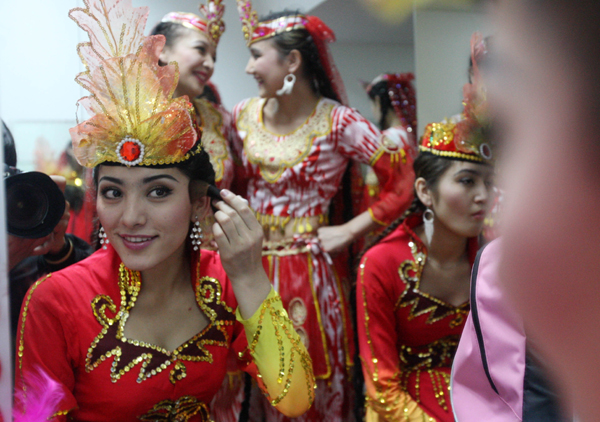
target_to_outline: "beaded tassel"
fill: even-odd
[[[200,223],[198,219],[198,216],[195,216],[196,220],[194,223],[194,228],[193,226],[192,231],[190,234],[191,241],[193,248],[194,251],[198,251],[200,246],[202,243],[203,236],[202,229],[200,226]]]
[[[109,239],[108,239],[103,227],[100,227],[100,229],[98,235],[99,241],[102,246],[102,249],[106,250],[109,243]]]

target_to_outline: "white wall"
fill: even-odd
[[[366,117],[372,120],[373,118],[369,99],[360,81],[363,80],[369,82],[381,73],[414,72],[414,50],[412,45],[394,44],[385,44],[336,42],[331,45],[332,54],[344,81],[350,105],[358,110]]]
[[[415,37],[415,59],[417,104],[419,133],[422,134],[426,124],[443,120],[462,111],[462,87],[468,80],[468,69],[470,54],[470,41],[472,33],[478,30],[485,35],[489,35],[488,25],[482,13],[463,11],[425,10],[418,9],[415,13],[414,19]]]
[[[87,40],[87,36],[67,15],[70,9],[83,6],[83,0],[31,0],[27,1],[0,1],[0,16],[4,17],[0,30],[0,55],[3,61],[0,67],[0,113],[16,138],[19,167],[26,170],[33,170],[36,141],[41,137],[47,140],[58,156],[58,151],[62,150],[69,140],[68,128],[75,126],[76,100],[88,94],[73,79],[83,69],[75,49],[77,43]],[[221,91],[225,105],[230,108],[244,98],[255,95],[257,90],[253,79],[243,72],[249,56],[240,28],[239,18],[235,9],[233,0],[226,0],[227,9],[225,18],[227,29],[221,40],[215,74],[213,80]],[[167,13],[174,10],[197,13],[199,0],[132,0],[134,7],[149,6],[150,10],[146,33]],[[260,15],[284,8],[313,8],[323,0],[255,0],[256,8]]]

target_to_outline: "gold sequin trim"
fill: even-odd
[[[62,410],[55,413],[47,419],[50,420],[60,416],[64,416],[76,409],[76,407],[73,408],[68,410]]]
[[[110,374],[111,382],[116,382],[124,375],[139,366],[137,381],[139,383],[170,368],[169,380],[174,384],[186,377],[186,367],[182,361],[213,363],[213,356],[205,346],[212,346],[228,347],[230,339],[226,327],[233,325],[235,320],[234,310],[226,305],[221,299],[221,286],[218,280],[208,277],[199,278],[200,269],[198,264],[196,279],[196,301],[203,313],[207,316],[209,323],[201,332],[174,350],[170,351],[158,346],[141,341],[125,338],[124,329],[130,311],[134,306],[141,287],[140,272],[131,271],[121,264],[119,270],[119,288],[121,297],[119,309],[108,295],[99,295],[94,298],[91,305],[93,313],[102,328],[100,332],[92,342],[87,352],[85,370],[90,372],[106,361],[112,359]],[[124,366],[120,363],[122,355],[122,347],[118,345],[94,359],[93,355],[99,344],[107,334],[110,328],[116,324],[116,338],[119,342],[147,349]],[[215,305],[224,309],[232,317],[229,319],[219,319],[216,311],[208,305]],[[221,340],[205,338],[206,333],[215,329],[221,333]],[[151,363],[157,359],[163,359],[159,365],[155,364],[153,369],[148,369]],[[116,315],[112,318],[106,315],[107,310]],[[196,355],[185,352],[192,348]]]
[[[458,152],[448,151],[441,151],[429,148],[423,146],[419,146],[419,150],[423,152],[427,152],[435,155],[448,158],[459,159],[476,162],[484,162],[485,160],[473,154],[467,154]]]
[[[425,247],[418,242],[413,238],[409,243],[413,256],[413,260],[407,260],[402,262],[398,270],[400,278],[404,283],[406,287],[395,305],[395,309],[405,307],[409,307],[409,314],[408,319],[411,320],[422,315],[429,314],[426,324],[432,324],[441,320],[449,316],[454,315],[454,319],[448,325],[453,328],[461,324],[465,319],[469,311],[469,307],[468,302],[457,307],[447,303],[439,299],[420,290],[420,281],[427,258]],[[426,304],[423,300],[430,302]]]
[[[23,393],[23,400],[25,400],[27,391],[26,385],[23,376],[22,367],[24,351],[24,336],[26,324],[26,320],[29,309],[29,304],[32,296],[34,292],[41,283],[51,277],[51,273],[40,279],[30,288],[28,293],[24,302],[23,309],[21,316],[21,329],[19,335],[19,343],[17,352],[19,372],[20,373],[22,389]]]
[[[270,214],[263,214],[255,210],[255,215],[258,221],[262,226],[264,230],[273,232],[278,231],[285,234],[286,228],[290,225],[292,225],[294,233],[300,234],[302,235],[311,233],[319,227],[313,227],[311,220],[315,224],[315,218],[318,222],[319,226],[326,225],[330,222],[326,214],[321,214],[313,216],[296,217],[286,216],[278,216]]]
[[[310,152],[315,139],[329,135],[332,129],[331,111],[335,105],[322,101],[318,102],[314,111],[304,124],[290,134],[282,135],[271,133],[264,127],[262,115],[265,99],[253,98],[248,103],[241,111],[238,117],[237,124],[240,131],[246,132],[246,137],[243,144],[247,158],[251,163],[259,166],[262,177],[269,183],[277,182],[285,170],[294,166],[304,160]]]
[[[270,322],[273,326],[278,346],[279,355],[278,384],[283,384],[283,388],[280,394],[274,398],[269,396],[268,391],[264,391],[273,406],[277,406],[286,396],[289,391],[292,380],[293,370],[298,359],[305,372],[306,378],[307,388],[309,392],[309,402],[312,406],[314,399],[314,390],[316,386],[312,373],[312,362],[310,357],[296,335],[292,323],[287,316],[284,310],[276,308],[273,304],[277,302],[279,307],[282,309],[281,298],[278,294],[264,301],[261,307],[256,331],[253,336],[252,340],[247,347],[247,351],[254,357],[256,356],[255,350],[259,340],[264,324],[268,323],[265,317],[270,316]],[[292,345],[289,351],[289,364],[286,372],[286,350],[283,344],[282,337],[284,334]],[[240,352],[240,357],[244,356],[244,352]],[[258,377],[262,379],[262,375],[258,372]]]

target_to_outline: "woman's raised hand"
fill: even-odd
[[[227,190],[221,190],[222,201],[213,202],[217,210],[214,215],[213,235],[218,246],[223,267],[232,283],[243,318],[249,318],[258,308],[269,293],[271,286],[262,264],[262,251],[263,229],[256,219],[246,200]]]

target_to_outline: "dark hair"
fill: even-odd
[[[161,35],[165,36],[166,42],[165,47],[173,47],[174,44],[177,38],[181,36],[184,29],[188,29],[182,25],[174,22],[160,22],[151,31],[150,35]]]
[[[385,130],[389,127],[386,121],[387,117],[388,111],[392,109],[392,105],[388,91],[388,83],[386,80],[382,80],[371,87],[367,94],[372,101],[374,101],[376,97],[379,98],[381,115],[378,125],[381,130]]]
[[[304,64],[303,69],[307,78],[313,82],[313,89],[318,94],[336,101],[341,102],[341,100],[336,93],[328,76],[321,62],[318,49],[313,39],[308,30],[302,28],[284,32],[271,38],[282,57],[286,57],[292,50],[299,50]],[[299,15],[299,11],[293,11],[285,10],[282,12],[272,13],[259,20],[262,22],[290,16]]]
[[[142,167],[149,168],[163,169],[166,168],[177,168],[192,181],[202,181],[212,185],[215,183],[215,173],[209,158],[209,156],[203,148],[201,151],[191,156],[188,160],[173,164],[160,165],[144,166]],[[98,170],[100,165],[111,166],[124,166],[123,164],[114,162],[104,162],[94,168],[94,184],[97,188],[98,182]]]
[[[4,121],[2,121],[2,134],[4,146],[4,163],[12,167],[17,167],[17,156],[15,144],[12,134],[6,125]]]
[[[413,166],[415,174],[415,179],[422,177],[426,182],[429,189],[435,190],[441,176],[448,170],[455,160],[450,159],[438,156],[425,152],[421,152],[414,161]],[[423,212],[426,208],[415,193],[413,201],[408,209],[397,219],[393,222],[366,246],[360,254],[360,259],[366,252],[366,251],[376,244],[392,232],[409,216],[413,214]]]

